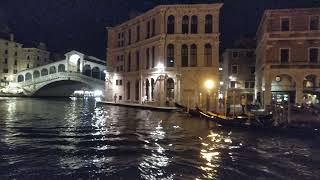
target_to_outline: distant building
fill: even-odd
[[[36,46],[32,46],[30,47],[24,45],[23,48],[23,62],[24,60],[23,66],[25,66],[26,67],[21,67],[21,70],[38,67],[52,62],[50,59],[50,53],[51,52],[47,51],[46,45],[44,43],[40,43]]]
[[[320,8],[311,8],[309,9],[294,9],[268,10],[264,12],[257,34],[257,45],[256,54],[257,58],[256,67],[256,97],[263,105],[268,106],[275,102],[288,102],[301,104],[305,101],[317,103],[320,90],[319,86],[320,68],[319,58],[320,38]]]
[[[222,88],[222,92],[224,92],[230,104],[239,105],[241,98],[246,98],[246,101],[248,104],[253,103],[254,98],[255,78],[255,49],[226,49],[223,54],[222,77],[220,84]],[[235,102],[232,101],[235,100]]]
[[[22,44],[16,42],[15,43],[13,34],[9,34],[11,35],[2,35],[0,38],[0,87],[3,86],[1,87],[8,85],[9,82],[14,80],[14,76],[20,69],[21,64],[21,60],[23,56],[23,53]]]
[[[219,14],[222,4],[195,4],[193,5],[160,5],[134,18],[115,27],[107,27],[108,37],[107,59],[108,75],[106,83],[106,97],[111,101],[116,94],[118,100],[125,102],[141,103],[145,102],[149,104],[161,105],[177,103],[192,107],[198,106],[203,107],[207,104],[206,96],[208,91],[204,85],[207,80],[212,80],[214,83],[214,87],[211,91],[212,96],[210,102],[213,108],[215,100],[213,95],[217,95],[219,87],[219,39],[220,34],[219,29]]]

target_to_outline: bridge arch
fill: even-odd
[[[49,70],[49,74],[55,74],[56,72],[56,67],[55,66],[51,66]]]
[[[58,67],[58,72],[65,72],[65,65],[63,64],[59,64]]]
[[[100,79],[100,71],[99,67],[95,67],[93,68],[92,69],[92,77],[96,79]]]
[[[24,80],[24,76],[22,75],[18,75],[18,77],[17,81],[19,82],[23,82]]]
[[[92,72],[91,67],[89,64],[86,64],[83,68],[83,74],[87,76],[91,77]]]
[[[26,73],[25,78],[26,82],[28,80],[32,80],[32,76],[31,73],[27,72],[29,73]]]
[[[40,72],[37,70],[36,69],[33,73],[33,79],[39,78],[40,76]]]
[[[44,68],[41,70],[41,76],[47,76],[48,74],[48,69]]]

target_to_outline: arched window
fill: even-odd
[[[145,89],[146,87],[145,92],[145,94],[147,98],[145,99],[148,100],[149,100],[149,91],[150,83],[148,79],[146,79],[146,84]]]
[[[205,66],[209,66],[208,67],[212,66],[212,48],[211,44],[205,44],[204,55]]]
[[[130,100],[130,97],[131,93],[130,95],[131,86],[130,88],[130,83],[128,80],[127,85],[127,100]]]
[[[166,90],[167,94],[167,98],[170,100],[173,100],[174,98],[174,80],[172,78],[168,78],[170,79],[167,79],[167,84],[166,82],[167,88],[166,86],[167,92]]]
[[[212,15],[206,15],[205,20],[205,33],[212,33],[213,31],[213,19]]]
[[[139,71],[140,67],[140,52],[138,51],[136,51],[136,71]]]
[[[155,66],[155,49],[154,45],[151,49],[151,67],[154,68]]]
[[[190,66],[194,67],[197,66],[197,47],[194,43],[193,45],[192,43],[190,51],[190,57],[191,55],[190,60]]]
[[[146,69],[149,69],[150,67],[150,55],[149,48],[147,48],[146,51]]]
[[[138,101],[139,101],[139,80],[136,80],[135,87],[135,100]]]
[[[24,76],[23,75],[19,75],[18,78],[18,82],[23,82],[24,80]]]
[[[152,32],[151,36],[155,36],[156,32],[156,20],[154,19],[152,19]]]
[[[63,64],[59,64],[58,68],[58,72],[65,72],[65,65]]]
[[[96,79],[100,79],[100,69],[98,67],[94,67],[92,70],[92,77]]]
[[[32,77],[31,73],[27,73],[25,76],[25,80],[27,81],[32,79]]]
[[[83,74],[90,77],[92,76],[91,66],[87,64],[87,66],[86,64],[83,68]]]
[[[188,67],[188,46],[184,44],[183,46],[182,44],[181,53],[181,66],[184,67]]]
[[[56,73],[56,67],[55,66],[51,66],[49,70],[49,74],[53,74]]]
[[[45,76],[48,75],[48,69],[45,69],[45,68],[41,70],[41,76]]]
[[[168,16],[167,23],[167,34],[174,34],[175,32],[175,17],[173,15],[169,15],[171,16]]]
[[[183,34],[187,34],[189,29],[189,17],[187,16],[183,16],[182,21],[182,32]]]
[[[35,79],[40,77],[40,72],[37,70],[33,72],[33,78]]]
[[[128,56],[128,61],[127,68],[127,72],[130,72],[131,70],[131,53],[129,53]]]
[[[151,80],[151,97],[152,101],[154,98],[154,94],[155,82],[153,78]]]
[[[192,16],[191,19],[191,33],[193,34],[197,34],[198,32],[198,17],[196,16]]]
[[[167,67],[174,67],[174,46],[173,44],[169,44],[167,47]]]

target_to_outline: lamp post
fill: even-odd
[[[205,87],[207,90],[207,94],[206,107],[206,111],[209,111],[210,109],[210,92],[214,87],[214,82],[211,80],[206,80],[205,83]]]

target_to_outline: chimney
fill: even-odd
[[[12,33],[10,33],[10,41],[12,41],[13,43],[14,39],[14,34]]]

